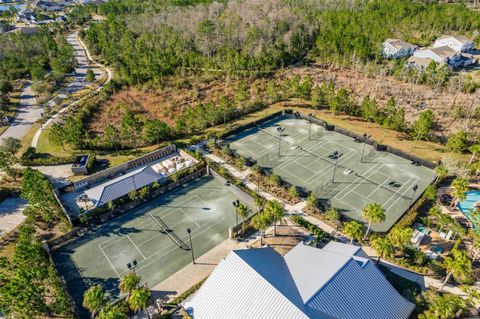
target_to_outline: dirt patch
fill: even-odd
[[[334,67],[316,67],[295,68],[284,71],[287,76],[299,75],[303,77],[308,75],[312,77],[315,83],[319,83],[327,81],[333,81],[338,89],[342,87],[351,89],[359,104],[366,95],[376,99],[379,105],[385,105],[390,97],[394,97],[398,106],[404,108],[406,121],[411,124],[416,120],[421,112],[427,109],[431,109],[437,118],[439,135],[447,136],[451,133],[461,131],[479,132],[480,128],[480,120],[476,119],[469,120],[467,116],[474,113],[475,109],[480,108],[480,101],[477,94],[470,94],[462,93],[458,88],[452,87],[441,89],[433,89],[425,85],[402,82],[390,76],[371,75],[364,71]],[[463,118],[459,117],[457,113],[463,113]]]
[[[119,127],[126,107],[138,114],[142,114],[146,118],[156,118],[161,120],[171,126],[175,124],[176,119],[181,115],[189,108],[201,104],[205,104],[211,102],[217,103],[223,97],[234,98],[240,82],[240,80],[228,80],[224,79],[208,80],[200,80],[192,78],[186,78],[180,81],[172,78],[165,81],[161,88],[143,89],[132,87],[126,88],[113,95],[107,102],[100,105],[90,121],[90,129],[98,133],[102,133],[105,127],[109,124]],[[250,95],[254,96],[264,91],[266,79],[246,79],[247,85],[250,89]]]
[[[307,235],[306,231],[299,227],[295,225],[287,224],[276,225],[276,236],[273,236],[273,233],[267,233],[263,240],[263,244],[273,248],[282,255],[284,255],[293,248],[301,241],[305,239]],[[249,246],[253,248],[262,247],[261,242],[262,241],[258,240]]]

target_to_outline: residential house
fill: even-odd
[[[412,55],[417,48],[417,46],[401,40],[397,39],[387,39],[382,45],[384,57],[389,58],[395,58],[395,59]]]
[[[19,33],[26,34],[26,35],[38,33],[40,30],[40,28],[35,26],[28,26],[24,27],[17,27],[7,32],[10,33]]]
[[[17,13],[17,14],[16,18],[17,22],[23,22],[27,24],[36,24],[37,22],[37,18],[36,13],[30,10],[24,9]]]
[[[40,0],[35,3],[36,8],[37,8],[43,11],[50,12],[54,12],[61,11],[62,9],[62,5],[59,3],[48,1],[42,0]]]
[[[452,36],[445,35],[437,39],[433,45],[434,48],[437,48],[446,46],[456,51],[457,52],[469,52],[473,50],[474,49],[474,45],[473,41],[464,36],[460,35],[456,35]]]
[[[384,275],[360,247],[330,241],[322,250],[300,243],[283,257],[271,247],[253,249],[233,250],[216,268],[197,292],[183,303],[183,307],[193,319],[214,319],[233,318],[238,319],[317,318],[331,319],[335,318],[370,319],[408,319],[415,306],[400,295],[387,280]]]
[[[472,58],[461,54],[448,46],[444,46],[440,47],[434,47],[415,51],[414,56],[415,58],[428,59],[432,60],[441,65],[445,64],[450,67],[456,69],[467,66],[473,63]]]

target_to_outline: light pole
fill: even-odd
[[[191,229],[189,228],[187,228],[187,232],[189,236],[190,246],[191,253],[192,259],[192,263],[195,264],[196,264],[194,256],[193,246],[191,236]]]
[[[308,114],[309,120],[309,133],[308,137],[309,141],[311,139],[311,135],[312,121],[313,114],[311,113]]]
[[[413,189],[413,193],[409,206],[411,206],[413,201],[415,197],[415,194],[418,189],[418,184],[415,184],[412,189]]]
[[[277,126],[277,132],[279,133],[278,142],[279,142],[278,145],[278,155],[280,156],[281,139],[281,134],[285,129],[279,126],[278,128]]]
[[[136,259],[131,262],[128,262],[127,265],[128,269],[132,271],[136,277],[136,274],[135,269],[137,265],[137,261]]]
[[[335,160],[334,170],[332,178],[332,183],[334,183],[334,180],[335,176],[338,163],[338,156]]]
[[[365,141],[371,137],[371,135],[367,135],[366,132],[363,136],[363,146],[361,158],[361,163],[363,163],[363,159],[364,153],[366,146],[366,145]]]
[[[238,215],[236,211],[236,210],[240,203],[238,199],[237,199],[233,201],[232,200],[232,204],[235,208],[235,212],[236,222],[235,226],[238,226]]]

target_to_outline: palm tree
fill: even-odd
[[[362,224],[354,220],[351,221],[347,222],[346,222],[343,227],[343,232],[346,236],[350,238],[350,246],[353,242],[353,240],[357,240],[357,241],[361,240],[362,236],[364,232],[364,228]]]
[[[97,319],[127,319],[128,317],[126,313],[128,312],[128,307],[127,309],[123,309],[123,308],[127,308],[119,305],[108,305],[102,309],[96,318]]]
[[[264,198],[262,198],[258,192],[257,190],[254,194],[254,196],[255,204],[257,208],[257,212],[260,212],[263,208],[263,206],[265,202]]]
[[[135,312],[140,312],[138,311],[144,310],[149,306],[151,298],[151,292],[147,288],[143,287],[142,288],[136,289],[132,291],[128,299],[128,304],[131,310]]]
[[[236,208],[236,214],[239,216],[243,219],[242,226],[242,233],[245,234],[245,220],[252,212],[250,208],[246,205],[242,203],[240,203]]]
[[[448,174],[448,170],[444,165],[440,165],[436,167],[435,170],[436,175],[441,179],[444,179]]]
[[[317,199],[314,193],[312,191],[307,198],[307,199],[306,203],[308,207],[313,208],[317,207]]]
[[[105,306],[106,302],[105,294],[101,285],[97,285],[90,287],[84,294],[83,306],[91,312],[92,316],[92,318],[94,318],[96,313],[97,313]]]
[[[279,201],[275,200],[267,202],[264,210],[267,215],[270,216],[269,218],[272,222],[274,226],[274,236],[276,236],[276,223],[280,220],[282,219],[285,214],[285,210],[283,206]]]
[[[397,225],[391,229],[387,236],[390,241],[395,249],[402,249],[406,246],[410,244],[410,239],[412,238],[413,234],[413,229],[409,227],[404,227]]]
[[[376,203],[370,203],[365,206],[363,210],[363,215],[364,219],[368,222],[368,226],[364,237],[365,240],[367,238],[372,224],[377,224],[382,222],[385,221],[386,215],[385,217],[385,212],[384,208],[380,205]]]
[[[263,238],[269,221],[266,214],[264,213],[259,213],[252,218],[252,223],[253,227],[261,231],[261,245],[263,245]]]
[[[480,143],[475,143],[477,144],[472,145],[469,149],[472,154],[470,159],[469,162],[469,166],[474,160],[476,155],[480,153]]]
[[[379,255],[377,261],[377,265],[380,261],[380,257],[381,258],[391,257],[394,253],[394,246],[388,237],[375,237],[371,242],[372,247],[377,251]]]
[[[454,191],[453,193],[454,199],[452,202],[452,207],[453,207],[459,202],[457,201],[462,201],[466,198],[466,194],[464,194],[468,191],[469,181],[461,177],[457,177],[452,183],[451,186],[453,187]]]
[[[119,285],[120,291],[124,293],[129,294],[134,290],[137,289],[139,284],[141,280],[141,277],[137,276],[134,272],[129,272],[122,278],[120,283]]]
[[[452,276],[458,281],[469,277],[472,273],[472,262],[465,253],[457,249],[452,249],[451,254],[444,259],[443,266],[447,272],[447,275],[445,279],[440,288],[440,291],[442,291],[444,286],[449,280]]]
[[[471,242],[470,254],[472,258],[472,263],[474,263],[478,255],[478,253],[480,249],[480,232],[479,230],[471,229],[468,234],[470,238]]]

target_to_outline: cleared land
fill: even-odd
[[[415,165],[410,161],[387,152],[378,152],[371,146],[357,141],[347,136],[331,131],[325,131],[322,127],[303,120],[284,116],[265,123],[228,139],[231,148],[242,156],[256,160],[260,166],[275,173],[291,184],[312,192],[327,206],[334,206],[347,217],[362,221],[362,209],[368,204],[374,202],[382,205],[386,211],[386,221],[373,226],[374,231],[387,231],[405,212],[412,203],[421,195],[423,191],[434,179],[434,172],[426,167]],[[279,132],[280,127],[283,131]]]
[[[91,285],[102,284],[113,299],[120,296],[118,286],[121,277],[128,272],[127,263],[137,260],[138,264],[135,271],[151,288],[191,262],[191,255],[189,239],[186,229],[190,227],[195,256],[199,257],[228,238],[228,228],[236,223],[234,207],[230,203],[237,198],[225,187],[211,177],[203,177],[124,215],[104,224],[100,228],[81,237],[53,252],[53,258],[60,273],[65,277],[69,291],[80,309],[84,291]]]

